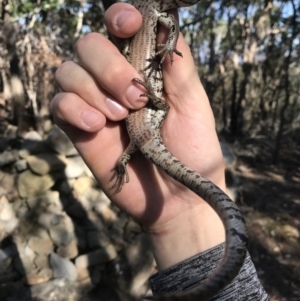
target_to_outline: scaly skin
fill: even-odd
[[[217,213],[224,224],[226,236],[225,253],[220,265],[213,274],[196,288],[184,293],[169,295],[154,296],[154,300],[161,301],[197,301],[206,300],[215,295],[235,278],[243,264],[246,255],[247,235],[244,220],[237,207],[221,189],[205,178],[182,163],[167,150],[160,135],[160,129],[169,109],[168,105],[162,98],[163,85],[161,65],[166,55],[170,55],[172,62],[173,52],[180,56],[182,54],[175,49],[179,33],[178,25],[172,16],[168,15],[165,10],[197,4],[198,0],[188,0],[184,1],[174,0],[161,1],[157,0],[135,0],[134,5],[141,13],[143,17],[143,23],[140,30],[130,42],[124,54],[128,60],[144,77],[145,83],[137,79],[132,79],[144,86],[149,92],[143,96],[150,98],[147,106],[139,110],[130,112],[126,120],[127,129],[130,137],[130,143],[114,170],[112,180],[116,179],[113,187],[120,191],[124,183],[130,181],[126,166],[133,152],[140,150],[146,158],[166,172],[170,176],[190,189],[207,202]],[[165,45],[156,45],[156,34],[158,22],[170,29],[169,37]],[[162,54],[163,58],[159,62],[157,54]]]

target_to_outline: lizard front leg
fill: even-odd
[[[163,54],[162,58],[160,62],[162,64],[165,59],[167,55],[169,55],[171,60],[171,64],[172,64],[174,60],[173,55],[174,52],[178,55],[182,57],[182,53],[177,50],[176,47],[177,41],[179,36],[179,32],[180,32],[178,23],[175,19],[173,15],[166,13],[168,12],[159,13],[158,22],[169,30],[169,34],[167,40],[165,44],[160,44],[156,45],[163,48],[156,52],[156,56],[157,55]]]
[[[147,97],[155,107],[161,110],[163,110],[167,112],[169,111],[169,107],[165,100],[162,98],[156,96],[150,79],[149,79],[144,71],[140,71],[140,74],[143,75],[144,79],[144,81],[141,80],[137,78],[133,78],[135,79],[131,80],[143,86],[148,92],[149,93],[144,93],[139,96],[141,97]]]
[[[110,182],[114,180],[115,180],[115,182],[111,188],[112,189],[117,188],[117,192],[121,191],[124,184],[129,182],[129,175],[126,167],[129,161],[131,156],[137,149],[136,145],[131,141],[130,142],[125,151],[124,151],[117,164],[111,171],[113,171],[113,174],[110,180]]]

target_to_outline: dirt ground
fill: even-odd
[[[272,301],[293,301],[300,300],[300,150],[291,147],[281,151],[281,155],[277,165],[272,165],[268,150],[262,148],[247,146],[239,147],[237,175],[239,176],[240,182],[239,196],[237,201],[246,219],[250,238],[249,251],[256,267],[260,278]]]

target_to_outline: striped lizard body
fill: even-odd
[[[136,150],[140,150],[144,156],[170,176],[190,189],[207,202],[217,213],[224,224],[226,236],[225,253],[219,266],[210,277],[194,289],[183,293],[154,296],[155,301],[197,301],[206,300],[215,295],[235,278],[243,264],[246,255],[247,235],[244,220],[237,207],[224,192],[210,181],[186,166],[171,154],[165,146],[160,135],[160,128],[170,108],[162,97],[163,87],[163,81],[161,67],[163,60],[169,54],[172,62],[173,54],[182,55],[175,49],[179,33],[179,26],[173,17],[166,12],[166,10],[196,4],[200,0],[135,0],[134,5],[143,16],[143,23],[141,29],[129,42],[124,54],[129,62],[143,75],[145,82],[136,79],[132,79],[144,86],[148,92],[145,96],[149,98],[148,104],[142,109],[130,112],[125,121],[130,138],[130,143],[115,167],[112,178],[115,182],[113,187],[121,191],[123,184],[129,181],[126,166],[131,156]],[[170,30],[166,45],[156,45],[157,24],[158,22]],[[162,59],[158,59],[158,54],[162,54]]]

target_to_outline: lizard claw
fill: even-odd
[[[117,192],[119,192],[121,191],[124,184],[129,182],[129,177],[126,166],[123,162],[118,162],[118,163],[115,168],[112,169],[113,174],[109,182],[111,182],[115,180],[115,182],[112,187],[109,188],[112,189],[117,188]]]
[[[145,81],[143,81],[137,78],[133,78],[132,81],[137,83],[144,87],[148,92],[149,93],[144,93],[140,95],[141,97],[146,96],[144,97],[149,97],[149,95],[155,94],[153,90],[152,86],[146,74],[143,70],[140,70],[139,73],[144,77]]]
[[[160,62],[161,65],[164,61],[167,55],[171,56],[170,57],[171,63],[171,66],[174,60],[173,53],[175,53],[179,56],[183,57],[182,53],[177,50],[176,48],[171,46],[167,44],[159,44],[156,46],[160,47],[164,47],[163,48],[156,52],[156,56],[157,55],[163,54],[163,56]]]

